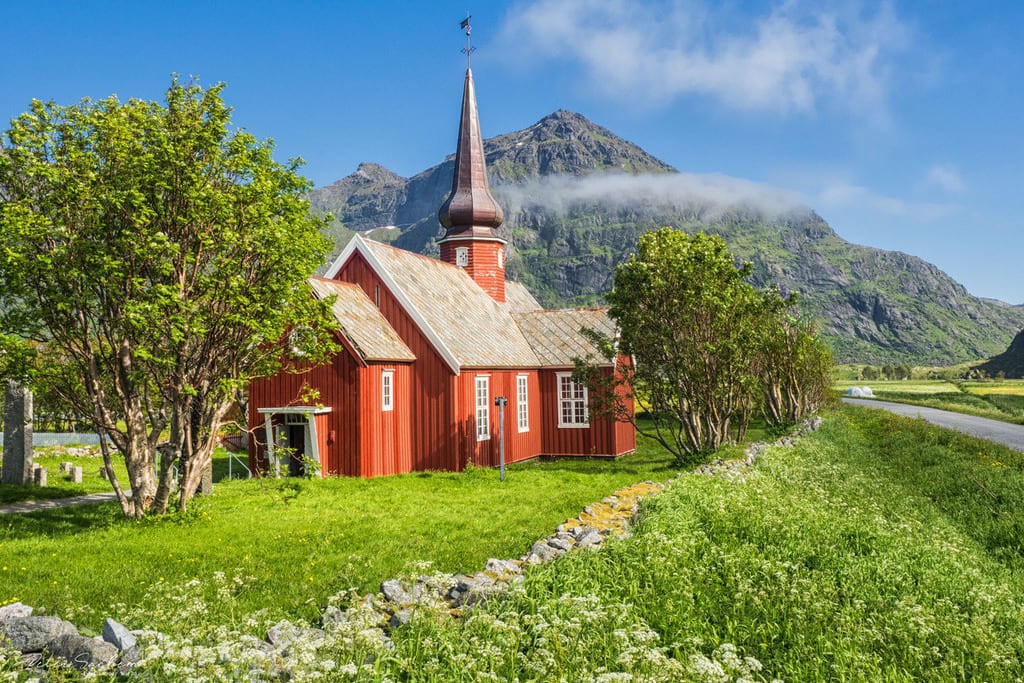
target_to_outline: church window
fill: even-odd
[[[566,372],[557,374],[558,386],[559,428],[589,427],[588,400],[588,393],[585,385],[574,380],[571,373]]]

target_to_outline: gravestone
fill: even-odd
[[[71,471],[71,481],[74,483],[82,483],[83,479],[83,466],[74,466]]]
[[[45,467],[39,467],[37,466],[34,471],[34,482],[36,486],[43,487],[47,487],[47,471]]]
[[[33,470],[32,429],[33,399],[31,391],[12,380],[6,382],[4,401],[4,430],[2,483],[19,484],[32,484]]]
[[[212,462],[203,470],[197,493],[201,495],[210,495],[213,491],[213,475]]]

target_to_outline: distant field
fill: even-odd
[[[965,383],[965,389],[973,394],[982,395],[1007,395],[1024,396],[1024,380],[996,380],[994,381],[982,381]]]
[[[835,382],[834,387],[841,395],[845,395],[851,386],[869,386],[877,398],[887,400],[953,411],[1018,424],[1024,424],[1024,380],[984,380],[955,383],[943,380],[861,381],[845,381]]]
[[[873,381],[865,380],[845,380],[837,383],[833,386],[841,393],[845,394],[849,388],[867,386],[871,388],[874,393],[896,391],[902,393],[925,394],[939,394],[959,391],[956,385],[944,380],[877,380]]]

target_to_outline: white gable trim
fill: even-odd
[[[325,274],[326,279],[334,279],[345,263],[357,252],[365,259],[372,269],[381,279],[414,321],[455,375],[460,375],[460,364],[454,355],[437,334],[429,325],[426,320],[372,252],[360,235],[356,234],[349,242],[341,253],[330,266]]]

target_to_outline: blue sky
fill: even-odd
[[[754,181],[800,197],[849,241],[916,254],[938,265],[977,295],[1024,303],[1024,279],[1020,275],[1024,243],[1024,51],[1019,46],[1024,3],[1002,0],[979,3],[905,2],[534,0],[483,3],[473,9],[473,67],[485,137],[523,128],[559,107],[577,111],[687,173],[722,175]],[[457,23],[467,12],[466,2],[30,2],[4,1],[4,36],[0,44],[0,118],[5,122],[26,109],[31,98],[73,103],[85,96],[160,99],[173,73],[198,76],[204,84],[226,81],[225,99],[235,108],[235,123],[276,142],[280,158],[302,156],[306,173],[319,187],[351,173],[361,161],[375,161],[407,176],[433,165],[453,150],[465,59]]]

